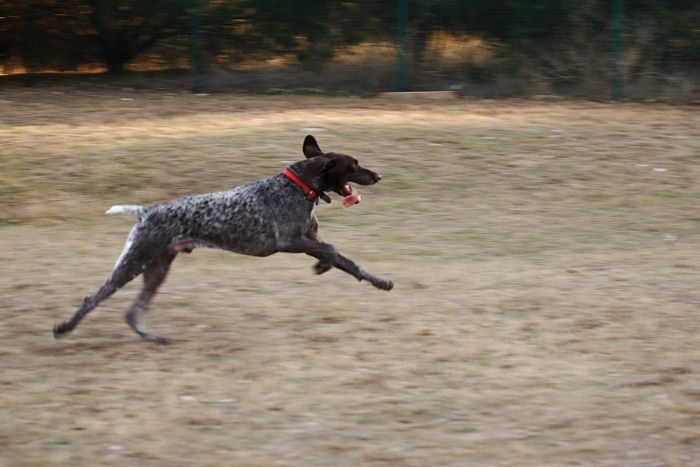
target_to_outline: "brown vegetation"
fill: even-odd
[[[573,102],[488,101],[402,102],[345,98],[197,96],[123,90],[5,89],[0,92],[0,240],[3,246],[0,277],[0,465],[260,465],[486,465],[696,465],[700,457],[700,334],[698,278],[700,113],[694,108]],[[141,342],[121,320],[137,284],[107,300],[68,339],[52,339],[51,324],[67,317],[109,272],[133,220],[101,215],[111,204],[153,202],[175,196],[225,188],[273,174],[301,155],[300,144],[306,133],[316,134],[322,146],[346,151],[385,175],[381,183],[363,190],[363,204],[347,210],[337,202],[318,208],[322,235],[371,270],[398,281],[394,291],[383,294],[338,272],[314,277],[310,258],[286,254],[259,260],[210,250],[180,257],[146,319],[154,331],[178,340],[174,346],[161,347]]]

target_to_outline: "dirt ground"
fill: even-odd
[[[657,105],[514,101],[399,102],[353,98],[172,94],[129,90],[62,88],[2,88],[0,96],[0,465],[268,466],[565,466],[700,466],[700,109]],[[141,341],[122,320],[141,280],[135,281],[99,307],[66,339],[53,340],[51,326],[69,317],[86,294],[94,291],[110,271],[134,219],[102,215],[111,204],[156,202],[176,196],[223,189],[277,173],[301,155],[301,142],[307,133],[316,135],[323,149],[349,153],[385,177],[377,186],[361,187],[363,204],[345,210],[338,199],[317,209],[322,236],[368,270],[397,281],[393,292],[381,292],[338,271],[313,276],[311,257],[279,254],[262,260],[207,249],[180,256],[145,320],[154,333],[175,339],[175,345],[161,346]]]

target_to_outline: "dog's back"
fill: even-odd
[[[278,238],[288,229],[302,231],[311,219],[312,204],[304,200],[304,195],[283,176],[278,175],[273,177],[241,186],[231,190],[183,197],[145,208],[141,222],[147,226],[149,232],[170,244],[191,242],[254,256],[266,256],[277,252]]]

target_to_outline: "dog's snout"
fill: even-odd
[[[349,181],[354,181],[363,185],[367,185],[374,184],[378,182],[382,179],[382,176],[378,173],[368,169],[362,169],[357,175],[357,176],[350,179]]]

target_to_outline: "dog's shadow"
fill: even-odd
[[[109,335],[62,339],[61,341],[54,341],[49,344],[45,344],[34,349],[34,353],[40,356],[52,356],[57,357],[79,355],[84,355],[92,353],[105,354],[116,352],[121,356],[126,353],[143,351],[143,344],[141,340],[128,338],[121,334],[113,334]],[[154,349],[166,349],[170,346],[154,345]],[[170,343],[184,343],[186,339],[179,339]]]

